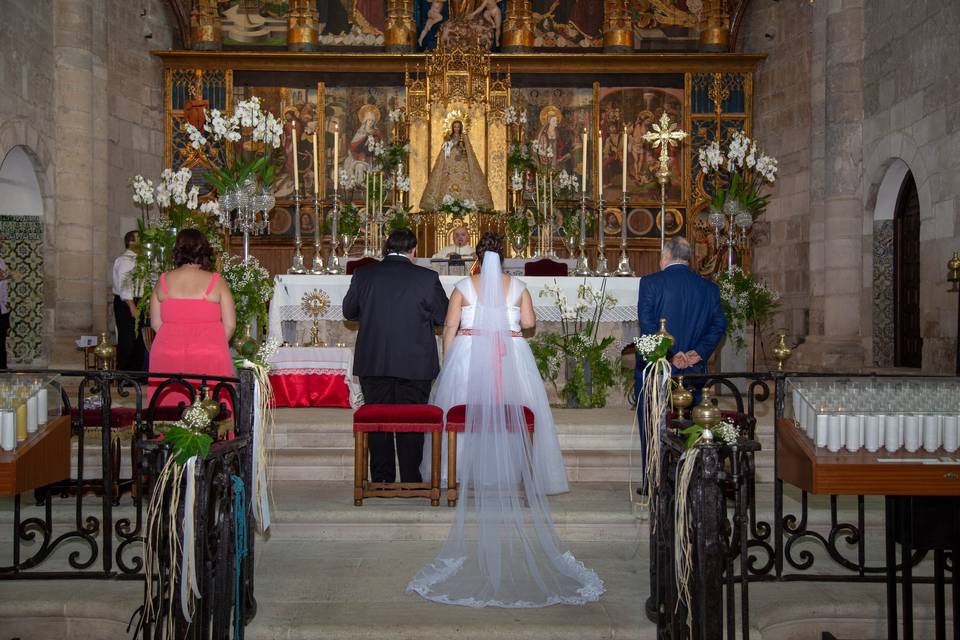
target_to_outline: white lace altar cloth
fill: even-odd
[[[539,292],[546,286],[559,285],[573,307],[576,301],[578,286],[585,283],[599,291],[606,279],[606,291],[617,299],[617,304],[606,309],[600,321],[604,323],[636,323],[639,278],[555,277],[521,277],[530,292],[538,320],[545,322],[559,322],[561,318],[552,295],[539,296]],[[301,300],[305,294],[316,289],[322,289],[330,297],[330,306],[320,320],[333,321],[343,321],[342,301],[349,287],[351,276],[293,275],[276,275],[274,282],[274,291],[269,313],[269,336],[281,342],[284,340],[281,323],[285,321],[309,322],[313,320],[301,309]],[[448,296],[452,293],[455,285],[463,276],[441,276],[440,280]],[[635,334],[635,326],[630,334]]]
[[[354,379],[352,372],[353,351],[349,348],[343,347],[279,347],[269,360],[271,368],[270,375],[343,375],[350,392],[351,403],[356,406],[360,393],[359,385]]]

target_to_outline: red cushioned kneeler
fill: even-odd
[[[354,411],[353,429],[355,441],[355,479],[354,498],[355,506],[361,506],[365,497],[428,497],[431,501],[431,506],[439,506],[441,434],[443,429],[443,411],[437,406],[425,404],[367,404]],[[400,482],[388,483],[375,483],[368,480],[369,465],[368,446],[368,434],[377,432],[392,433],[431,433],[431,482],[409,483]]]
[[[455,506],[458,496],[458,484],[456,478],[456,469],[457,433],[465,432],[465,423],[466,405],[460,404],[449,409],[446,416],[445,427],[448,439],[448,452],[447,461],[448,471],[447,492],[448,506]],[[522,409],[526,428],[531,437],[535,429],[534,412],[524,405]],[[508,405],[505,409],[507,416],[513,415],[517,407]],[[514,431],[515,427],[508,419],[507,430]]]
[[[535,277],[564,277],[568,276],[568,267],[566,263],[559,262],[545,258],[538,260],[524,263],[524,275]]]

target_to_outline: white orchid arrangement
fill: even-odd
[[[441,201],[441,205],[438,210],[442,212],[458,215],[473,213],[479,211],[479,207],[475,200],[469,198],[462,200],[456,198],[449,194],[445,194]]]
[[[203,176],[222,194],[242,184],[250,175],[257,175],[263,184],[268,186],[272,183],[275,169],[271,154],[282,145],[283,124],[273,113],[263,110],[259,98],[253,96],[248,99],[237,102],[231,115],[216,109],[204,111],[204,124],[199,128],[187,122],[184,126],[192,147],[214,161],[214,167]]]
[[[522,175],[519,169],[515,169],[511,177],[511,183],[510,187],[511,191],[515,193],[524,190],[524,180]]]
[[[160,179],[155,188],[153,181],[138,174],[131,179],[131,185],[133,192],[132,200],[141,208],[143,215],[143,221],[149,225],[153,222],[169,221],[176,208],[181,214],[198,209],[199,187],[195,185],[189,185],[193,173],[187,168],[182,168],[177,171],[166,169],[161,172]],[[149,213],[151,205],[155,205],[160,217],[156,220],[151,220]]]
[[[531,152],[542,160],[545,159],[552,159],[554,156],[554,152],[552,148],[548,143],[537,140],[533,140],[530,144]]]
[[[523,125],[527,123],[527,115],[526,110],[510,105],[504,111],[503,118],[504,116],[504,123],[508,125],[517,124]]]
[[[574,173],[569,173],[563,168],[557,176],[557,188],[562,192],[575,193],[580,191],[580,177]]]
[[[776,159],[763,153],[758,144],[740,131],[736,131],[732,135],[725,151],[717,140],[699,150],[698,157],[699,163],[704,174],[714,177],[714,195],[710,208],[720,212],[728,201],[733,201],[755,218],[765,209],[770,198],[769,194],[761,196],[759,192],[764,186],[775,182],[778,168]]]
[[[404,122],[406,119],[406,114],[404,109],[400,108],[396,108],[388,110],[388,118],[390,122],[395,123]]]

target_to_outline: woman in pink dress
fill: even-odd
[[[154,373],[181,373],[234,376],[234,369],[228,343],[236,327],[236,316],[234,302],[229,286],[213,269],[213,252],[204,235],[196,229],[185,229],[178,233],[172,255],[175,269],[161,275],[152,293],[150,306],[151,326],[156,333],[150,353],[149,372]],[[181,402],[189,404],[190,399],[181,385],[174,384],[164,388],[156,406],[175,406]],[[149,386],[151,399],[162,380],[151,378]]]

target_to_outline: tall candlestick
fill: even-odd
[[[582,166],[581,179],[582,177],[581,189],[582,193],[586,193],[587,179],[587,169],[588,147],[588,136],[586,127],[584,127],[582,135]]]
[[[294,126],[291,133],[292,140],[293,162],[293,170],[295,186],[295,191],[299,191],[299,181],[298,158],[298,147],[297,145],[298,131],[296,126]]]
[[[338,169],[339,165],[339,126],[338,122],[334,122],[334,135],[333,158],[333,179],[334,191],[337,191],[339,184],[339,173]]]
[[[628,135],[626,125],[624,125],[623,130],[621,155],[622,165],[622,190],[625,195],[627,191],[627,153]]]
[[[321,238],[322,228],[321,219],[320,180],[319,159],[321,151],[318,144],[318,136],[316,130],[312,133],[313,151],[314,196],[313,200],[314,208],[314,256],[311,273],[316,274],[320,274],[325,273],[321,252]]]
[[[312,135],[313,149],[313,162],[314,184],[314,193],[319,195],[319,157],[318,138],[315,130]]]
[[[603,186],[603,147],[602,130],[598,129],[597,144],[597,170],[598,174],[597,185],[598,196],[602,198]]]

